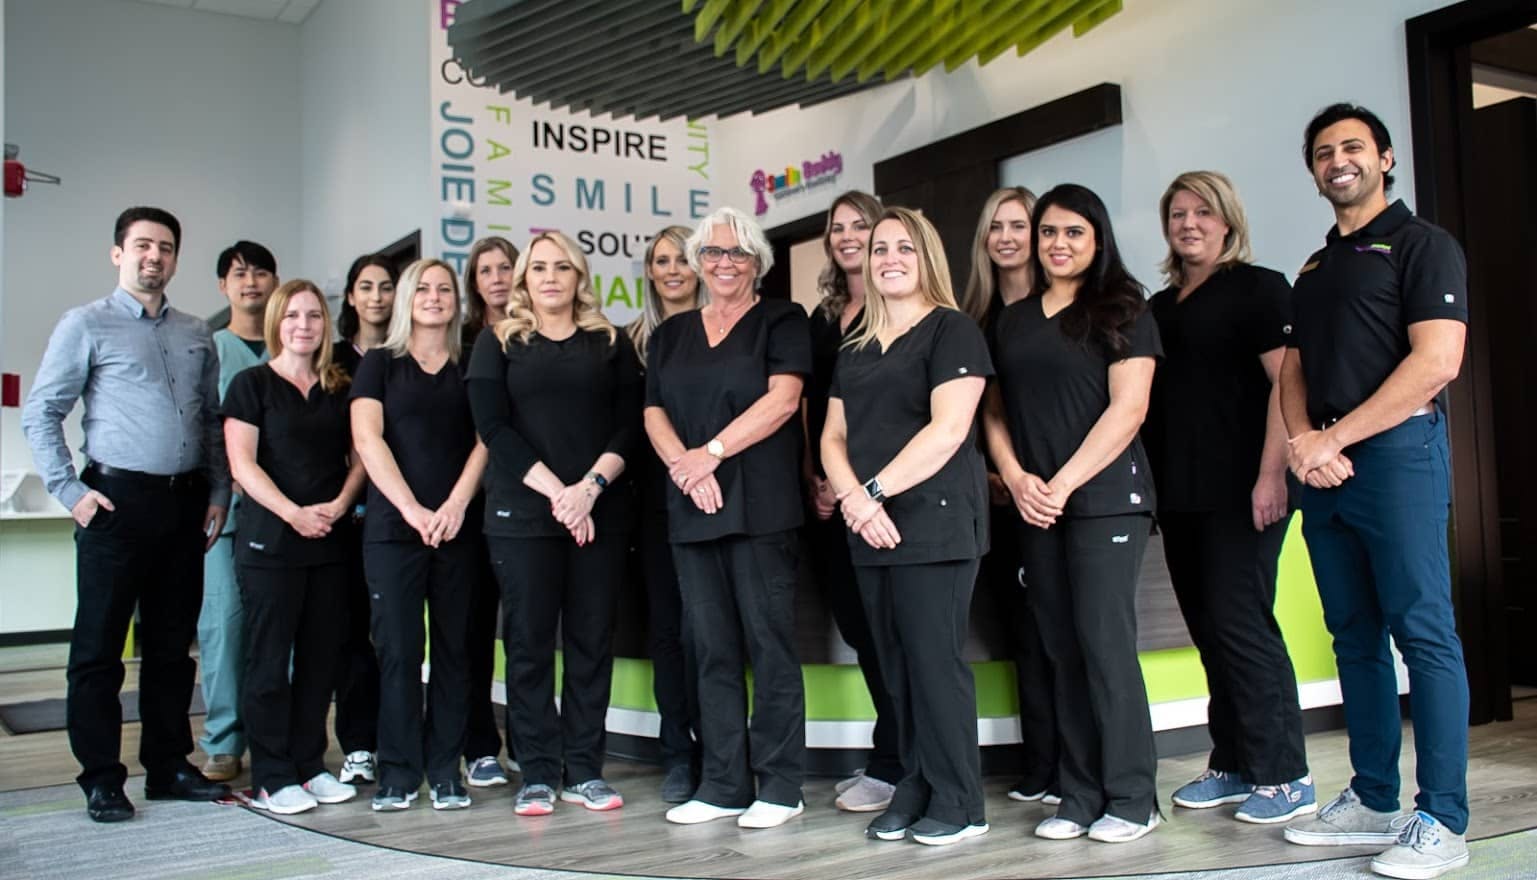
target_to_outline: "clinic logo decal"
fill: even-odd
[[[772,195],[775,201],[801,194],[811,189],[831,184],[836,181],[843,170],[843,159],[840,153],[828,150],[819,159],[803,161],[799,167],[786,166],[781,174],[758,170],[751,176],[750,187],[755,194],[755,214],[761,216],[769,210],[768,196]]]

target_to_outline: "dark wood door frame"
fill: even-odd
[[[1453,599],[1466,656],[1471,692],[1470,722],[1481,723],[1512,718],[1501,561],[1495,449],[1488,349],[1489,306],[1470,296],[1470,320],[1467,352],[1461,375],[1449,388],[1449,424],[1452,453],[1452,529]],[[1406,32],[1417,213],[1449,231],[1470,251],[1467,235],[1473,162],[1471,43],[1537,22],[1537,0],[1469,0],[1407,20]]]

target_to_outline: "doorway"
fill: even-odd
[[[1531,429],[1537,426],[1537,390],[1530,386],[1526,349],[1537,330],[1537,40],[1537,0],[1470,0],[1408,20],[1406,27],[1418,215],[1448,230],[1463,244],[1468,260],[1470,323],[1463,371],[1449,389],[1453,482],[1452,525],[1453,597],[1466,657],[1471,694],[1470,723],[1512,719],[1511,685],[1537,686],[1537,653],[1529,639],[1537,614],[1537,484],[1537,464],[1529,461]]]

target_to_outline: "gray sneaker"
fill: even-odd
[[[1293,823],[1284,829],[1284,839],[1295,844],[1313,846],[1371,845],[1392,844],[1398,840],[1401,828],[1393,823],[1402,815],[1397,812],[1380,812],[1366,807],[1352,789],[1346,788],[1341,794],[1320,809],[1315,817]]]
[[[606,811],[621,808],[624,803],[622,796],[603,779],[597,778],[577,784],[565,786],[559,796],[562,802],[579,804],[590,810],[597,811]]]
[[[1376,874],[1407,880],[1427,880],[1441,876],[1445,872],[1469,864],[1469,853],[1464,835],[1453,832],[1440,822],[1423,812],[1414,812],[1394,821],[1401,829],[1396,844],[1372,860],[1371,867]]]

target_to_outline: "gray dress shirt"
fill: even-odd
[[[204,468],[210,485],[210,504],[229,507],[230,483],[219,412],[219,362],[205,321],[172,309],[167,301],[153,318],[133,296],[119,287],[111,295],[66,312],[53,332],[23,412],[22,426],[48,491],[70,510],[89,489],[78,477],[64,436],[63,421],[78,400],[83,401],[84,454],[88,460],[119,468],[164,476]]]

